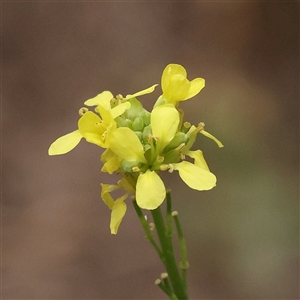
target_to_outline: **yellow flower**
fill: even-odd
[[[136,200],[139,207],[150,210],[155,209],[163,202],[166,195],[166,190],[163,182],[156,171],[169,169],[170,171],[177,170],[182,180],[190,187],[197,190],[208,190],[212,188],[216,185],[216,178],[214,174],[210,172],[205,161],[201,151],[186,151],[185,155],[189,156],[194,159],[194,164],[186,161],[177,162],[180,155],[174,156],[176,160],[171,163],[163,164],[164,158],[163,150],[173,139],[178,129],[180,119],[179,114],[173,105],[164,105],[154,108],[151,114],[152,142],[150,141],[151,148],[145,151],[143,145],[137,135],[131,129],[124,127],[118,128],[110,135],[108,143],[111,151],[128,163],[132,168],[132,172],[137,175],[136,186]]]
[[[131,130],[125,127],[118,128],[110,135],[108,143],[110,150],[123,159],[128,162],[134,162],[136,166],[140,166],[141,170],[145,170],[137,177],[136,188],[136,199],[137,203],[141,208],[148,209],[155,209],[163,202],[166,195],[166,192],[164,184],[156,172],[159,168],[158,166],[155,171],[155,165],[159,164],[158,157],[161,153],[166,145],[172,140],[178,128],[179,122],[179,115],[177,110],[171,105],[164,105],[153,109],[151,113],[151,123],[153,139],[155,140],[155,147],[148,150],[153,153],[146,160],[144,153],[145,153],[143,145],[137,135]]]
[[[117,185],[115,185],[101,184],[102,189],[101,193],[101,197],[110,210],[112,211],[111,214],[110,228],[112,234],[116,234],[118,230],[120,224],[126,212],[127,208],[126,203],[125,205],[124,200],[128,197],[128,193],[119,198],[115,200],[114,200],[110,194],[112,192],[115,190],[121,188]]]
[[[103,148],[107,148],[106,135],[113,131],[113,130],[117,128],[116,122],[113,120],[118,116],[124,113],[124,111],[130,108],[130,103],[128,102],[123,103],[113,108],[108,107],[106,101],[110,97],[101,97],[107,95],[105,91],[94,98],[87,100],[88,105],[92,105],[94,100],[94,102],[101,103],[97,106],[96,110],[100,115],[90,111],[86,111],[78,121],[78,129],[55,140],[50,146],[48,152],[49,155],[57,155],[64,154],[70,151],[76,147],[82,138],[85,138],[88,142],[93,143]]]
[[[171,103],[175,105],[180,101],[188,100],[196,95],[204,88],[205,84],[205,80],[202,78],[196,78],[191,81],[187,80],[187,73],[184,67],[178,64],[170,64],[166,66],[163,72],[161,80],[161,85],[163,93],[161,97],[158,100],[156,105],[160,105],[166,103]]]
[[[196,139],[196,136],[200,133],[215,141],[219,147],[223,147],[222,143],[209,133],[204,130],[204,123],[199,123],[197,127],[188,122],[183,123],[183,113],[176,109],[178,102],[187,100],[196,95],[205,87],[205,81],[201,78],[196,78],[190,81],[187,78],[187,72],[183,66],[176,64],[169,64],[163,71],[161,79],[162,93],[151,112],[147,111],[136,98],[153,92],[157,84],[133,94],[129,94],[125,97],[118,94],[115,98],[110,91],[105,91],[85,101],[85,106],[95,106],[95,113],[85,108],[80,109],[80,117],[78,121],[78,129],[59,138],[51,144],[48,151],[49,155],[57,155],[66,153],[75,148],[82,138],[105,149],[101,156],[103,164],[101,171],[111,174],[115,172],[122,175],[122,179],[115,185],[101,184],[101,198],[111,211],[110,228],[112,234],[116,234],[127,209],[125,201],[130,194],[134,194],[138,206],[143,209],[153,210],[160,206],[166,197],[166,188],[158,173],[166,170],[170,172],[177,171],[180,177],[190,188],[202,191],[212,189],[216,184],[216,176],[209,169],[201,151],[190,151]],[[124,194],[116,199],[111,196],[118,189],[124,190]],[[187,155],[192,162],[185,160]]]
[[[85,112],[78,122],[78,129],[59,138],[50,145],[48,152],[49,155],[59,155],[67,153],[77,146],[82,138],[84,138],[89,142],[107,149],[106,136],[117,127],[114,119],[122,114],[130,108],[131,104],[127,101],[123,103],[119,103],[116,107],[111,108],[111,101],[114,97],[110,91],[104,91],[96,96],[83,102],[87,106],[97,106],[96,111],[100,114],[101,118],[96,114],[89,111]],[[150,87],[136,93],[127,95],[124,100],[127,100],[139,96],[152,93],[157,85],[155,84]]]

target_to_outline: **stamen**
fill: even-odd
[[[105,131],[101,136],[102,139],[105,143],[107,132],[108,131]]]
[[[124,102],[124,98],[121,94],[117,94],[119,95],[116,95],[115,99],[116,97],[116,103],[119,104],[123,102]]]
[[[161,165],[160,168],[161,171],[165,171],[169,169],[169,165],[167,164],[165,165]]]
[[[204,122],[200,122],[198,125],[197,129],[198,131],[199,132],[203,130],[205,126],[205,123]]]
[[[191,127],[191,123],[189,122],[184,122],[181,130],[182,132],[187,133],[188,131]]]
[[[113,98],[109,101],[111,102],[111,106],[114,107],[117,103],[117,99],[115,98]]]
[[[171,174],[174,170],[174,165],[172,164],[164,164],[166,165],[161,165],[160,168],[161,172],[162,171],[168,170]]]
[[[171,174],[174,170],[174,165],[173,164],[169,164],[169,171]]]
[[[81,107],[83,108],[80,108],[78,112],[80,114],[78,115],[82,117],[88,110],[89,112],[89,109],[85,107]]]
[[[159,155],[157,156],[157,160],[160,164],[161,163],[164,161],[164,156]]]
[[[117,94],[119,95],[116,95],[116,99],[119,100],[123,100],[124,98],[121,94]]]
[[[136,166],[132,168],[132,172],[140,172],[140,168]]]
[[[148,136],[148,143],[151,144],[153,143],[153,139],[155,141],[158,141],[158,138],[153,136],[154,135],[150,134]]]
[[[189,128],[191,127],[191,123],[189,122],[184,122],[183,126],[188,129]]]
[[[176,149],[175,147],[175,151],[180,152],[185,145],[185,143],[181,143]]]

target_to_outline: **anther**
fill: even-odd
[[[191,127],[191,123],[189,122],[184,122],[183,127],[187,129],[189,129]]]
[[[203,130],[205,126],[205,123],[203,122],[201,122],[199,123],[197,128],[199,132]]]
[[[157,160],[160,164],[161,163],[164,161],[164,156],[159,155],[157,156]]]
[[[167,164],[163,165],[161,165],[160,168],[161,171],[165,171],[169,169],[169,165]]]
[[[89,112],[89,109],[85,107],[81,107],[83,108],[80,108],[78,112],[79,114],[79,116],[83,116],[88,110]]]
[[[132,172],[140,172],[140,168],[136,166],[134,167],[132,167]]]
[[[118,100],[123,100],[124,99],[122,95],[120,94],[118,94],[118,96],[117,94],[115,98]]]
[[[174,165],[173,164],[169,164],[169,170],[168,170],[171,174],[174,170]]]

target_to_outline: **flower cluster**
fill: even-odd
[[[132,194],[134,195],[138,206],[143,209],[152,210],[160,206],[166,197],[166,188],[159,175],[159,171],[178,171],[180,177],[190,188],[201,191],[212,189],[216,184],[216,176],[210,172],[201,150],[191,151],[198,132],[214,140],[219,147],[223,147],[220,141],[204,130],[204,124],[200,123],[196,126],[183,120],[183,114],[178,108],[179,102],[189,99],[199,93],[205,85],[205,80],[199,77],[189,82],[185,68],[177,64],[170,64],[164,69],[161,80],[162,94],[157,100],[151,112],[147,111],[136,98],[153,92],[157,84],[134,94],[124,97],[120,95],[114,96],[110,91],[105,91],[96,96],[84,102],[87,107],[95,107],[94,112],[85,107],[79,110],[78,129],[57,139],[51,145],[48,151],[49,155],[57,155],[66,153],[75,148],[82,138],[105,149],[101,157],[103,164],[101,171],[111,174],[115,172],[123,176],[117,184],[102,184],[101,197],[111,211],[110,229],[112,234],[116,234],[120,224],[126,212],[125,200]],[[124,195],[116,199],[112,197],[112,192],[118,189],[124,190]]]

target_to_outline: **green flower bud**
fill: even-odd
[[[146,126],[143,131],[143,139],[144,143],[148,143],[149,141],[149,137],[152,133],[151,126],[149,125],[150,126]]]
[[[123,118],[119,116],[116,118],[115,117],[116,124],[117,122],[117,127],[127,127],[126,120]]]
[[[130,110],[129,108],[126,112],[126,114],[127,118],[133,121],[138,117],[142,115],[144,109],[143,108],[142,104],[135,98],[130,98],[132,99],[128,100],[131,104]]]
[[[141,116],[144,122],[145,126],[146,126],[150,125],[150,121],[151,113],[144,109],[144,110]]]
[[[142,144],[143,142],[143,135],[141,131],[135,131],[135,133],[138,137],[140,140]]]
[[[129,128],[132,129],[132,121],[129,119],[125,119],[125,122],[126,126],[124,126]]]
[[[143,117],[137,117],[137,119],[136,117],[132,123],[132,129],[135,131],[142,131],[144,127],[144,122],[142,118]]]

